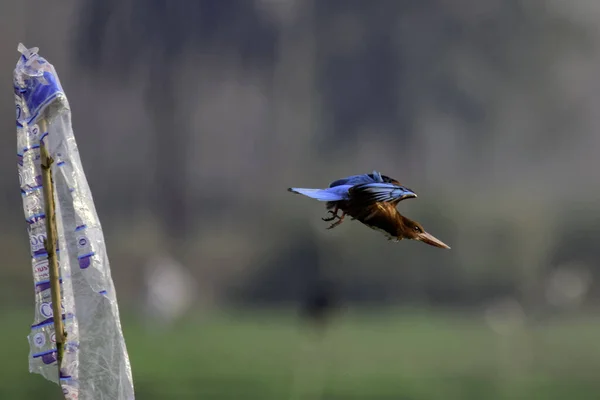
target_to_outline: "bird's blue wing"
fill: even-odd
[[[348,199],[348,191],[353,185],[338,185],[338,186],[325,189],[296,188],[289,188],[288,191],[295,193],[304,195],[315,199],[321,201],[337,201],[344,200]]]
[[[408,188],[390,183],[383,183],[377,182],[375,183],[367,183],[355,186],[349,191],[350,196],[353,201],[368,203],[381,202],[390,202],[395,203],[408,198],[416,198],[417,196],[415,192]]]
[[[330,188],[342,185],[348,185],[352,186],[362,184],[371,183],[384,182],[381,174],[374,170],[372,174],[367,174],[355,175],[340,179],[335,181],[330,184]]]

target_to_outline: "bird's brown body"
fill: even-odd
[[[346,208],[346,214],[359,221],[372,229],[380,231],[386,235],[390,240],[397,239],[402,233],[404,224],[403,223],[402,217],[394,205],[387,203],[375,203],[366,207],[354,207],[350,204],[348,208]]]
[[[383,233],[389,240],[398,241],[404,239],[417,239],[421,235],[429,236],[418,222],[409,219],[401,214],[397,209],[395,204],[387,202],[378,202],[367,205],[350,201],[343,201],[336,204],[328,204],[326,208],[334,210],[336,208],[344,214],[350,216],[352,220],[357,220],[370,228]],[[426,243],[431,244],[437,247],[446,247],[434,238],[427,237],[422,239]],[[330,229],[338,225],[341,220],[338,216],[338,221],[330,226]]]

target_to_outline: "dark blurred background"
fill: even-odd
[[[3,363],[0,398],[49,398],[53,385],[27,372],[27,332],[33,313],[32,276],[15,163],[16,140],[12,78],[19,42],[34,47],[55,66],[71,105],[74,128],[85,170],[103,226],[139,399],[195,398],[212,399],[598,399],[600,388],[595,372],[600,366],[600,320],[596,314],[600,291],[600,202],[599,169],[600,85],[600,2],[527,0],[68,0],[50,4],[38,0],[0,1],[0,172],[0,220],[2,343],[10,343],[10,363]],[[286,192],[286,187],[325,187],[334,179],[377,169],[418,192],[420,198],[400,203],[399,209],[453,248],[445,251],[414,242],[393,243],[354,221],[327,232],[324,204]]]

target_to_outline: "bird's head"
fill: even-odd
[[[402,216],[402,224],[400,224],[398,236],[403,239],[408,239],[421,241],[427,244],[437,247],[446,249],[450,249],[450,247],[432,235],[426,232],[420,223],[417,222],[403,216]]]

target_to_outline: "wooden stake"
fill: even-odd
[[[51,167],[54,161],[50,156],[49,152],[44,142],[47,136],[40,142],[41,167],[45,212],[47,236],[44,244],[48,255],[49,276],[51,293],[57,351],[57,361],[60,379],[66,336],[62,318],[61,295],[59,265],[56,251],[57,245],[57,233],[54,194],[54,188]],[[47,121],[41,118],[38,123],[41,134],[47,133]]]

